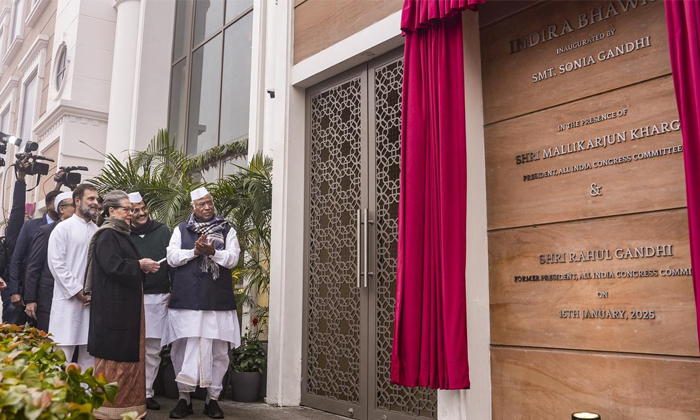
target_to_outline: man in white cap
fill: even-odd
[[[77,186],[72,195],[76,213],[66,220],[59,223],[51,234],[49,240],[47,258],[50,271],[55,281],[49,324],[49,333],[52,334],[58,348],[65,352],[67,360],[72,360],[76,349],[78,352],[78,362],[83,370],[94,366],[94,359],[87,351],[90,312],[89,303],[91,298],[83,293],[83,289],[90,241],[97,228],[92,218],[98,211],[98,193],[93,185],[84,183]]]
[[[171,356],[180,393],[178,404],[170,413],[170,418],[183,418],[193,413],[190,394],[198,386],[207,388],[207,397],[203,412],[211,418],[223,418],[224,414],[217,402],[222,388],[222,381],[229,364],[228,347],[240,345],[240,331],[236,314],[236,302],[233,292],[231,270],[238,261],[240,250],[236,232],[223,217],[216,215],[212,198],[205,188],[199,188],[191,192],[193,215],[175,229],[167,249],[167,260],[170,266],[175,267],[171,299],[169,305],[167,325],[162,345],[172,343]]]
[[[48,246],[50,235],[59,223],[73,216],[76,208],[72,198],[72,192],[61,192],[54,200],[55,210],[59,217],[59,222],[41,226],[32,241],[27,260],[25,283],[25,290],[26,314],[37,322],[37,327],[48,333],[49,322],[53,296],[54,280],[47,263]]]
[[[146,331],[145,349],[146,381],[146,405],[149,410],[160,410],[160,405],[154,398],[153,384],[160,364],[161,341],[165,325],[168,301],[170,296],[171,282],[168,264],[165,263],[166,251],[171,235],[170,231],[167,226],[154,220],[150,219],[146,203],[139,192],[133,192],[128,195],[133,208],[132,213],[130,238],[141,258],[149,258],[155,261],[163,261],[159,270],[154,273],[146,273],[143,287]]]

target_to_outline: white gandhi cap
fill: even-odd
[[[61,202],[66,199],[72,198],[73,194],[73,193],[69,191],[67,192],[63,192],[56,196],[54,203],[55,211],[58,212],[58,209]]]
[[[201,187],[196,189],[191,192],[191,199],[193,203],[194,201],[202,198],[209,194],[209,193],[205,187]]]
[[[129,193],[128,196],[131,203],[134,204],[140,203],[144,200],[139,192],[132,192],[134,193]]]

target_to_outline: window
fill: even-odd
[[[6,49],[6,28],[4,24],[0,29],[0,58],[1,60],[4,56]]]
[[[23,29],[24,5],[24,0],[15,0],[14,2],[11,28],[12,40],[19,37],[22,37]]]
[[[218,145],[244,139],[248,137],[252,47],[253,0],[212,0],[206,1],[178,0],[176,9],[168,125],[171,137],[190,155],[198,154]]]
[[[67,56],[67,48],[65,44],[62,44],[59,48],[57,55],[56,61],[55,78],[55,87],[57,91],[60,91],[63,86],[63,83],[65,79],[66,66]]]
[[[10,134],[10,116],[9,107],[6,107],[0,114],[0,132],[7,134]]]
[[[34,121],[35,107],[36,103],[38,78],[35,73],[24,85],[24,93],[22,99],[22,112],[20,128],[20,138],[25,141],[31,140],[32,128]]]

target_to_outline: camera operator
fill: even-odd
[[[11,296],[11,304],[24,311],[25,307],[23,296],[27,258],[28,258],[31,242],[40,227],[48,224],[52,224],[59,219],[54,206],[54,199],[62,192],[53,190],[46,195],[45,201],[47,210],[46,213],[38,217],[23,224],[16,243],[11,261],[9,278],[7,282],[7,289]]]
[[[5,232],[5,255],[3,256],[6,263],[2,270],[2,275],[3,279],[9,279],[10,263],[14,249],[22,227],[24,223],[24,219],[26,199],[26,181],[25,183],[26,172],[30,166],[29,159],[24,158],[15,165],[15,171],[16,179],[13,192],[13,198],[11,211]],[[8,288],[4,288],[1,293],[3,306],[2,315],[3,322],[21,325],[29,320],[22,307],[15,307],[11,302],[11,293]]]

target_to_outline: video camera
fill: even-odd
[[[88,168],[84,166],[71,166],[67,167],[60,167],[58,172],[54,176],[54,180],[57,184],[57,188],[60,188],[61,184],[66,186],[77,185],[81,183],[81,174],[73,172],[71,171],[88,171]]]
[[[38,143],[31,141],[26,141],[24,147],[24,151],[16,154],[15,156],[17,160],[15,164],[16,170],[20,170],[29,175],[44,175],[48,174],[49,166],[48,164],[36,162],[40,160],[53,162],[55,160],[42,156],[33,154],[39,147]],[[19,148],[24,141],[15,136],[0,132],[0,155],[6,155],[8,144],[12,144]],[[0,156],[0,167],[5,165],[5,160]]]
[[[26,141],[24,152],[18,153],[15,155],[17,159],[17,164],[18,164],[26,159],[29,163],[29,167],[24,167],[20,169],[28,175],[47,175],[49,170],[49,164],[37,162],[40,160],[54,162],[53,159],[38,155],[33,154],[38,148],[38,143],[31,141]]]

